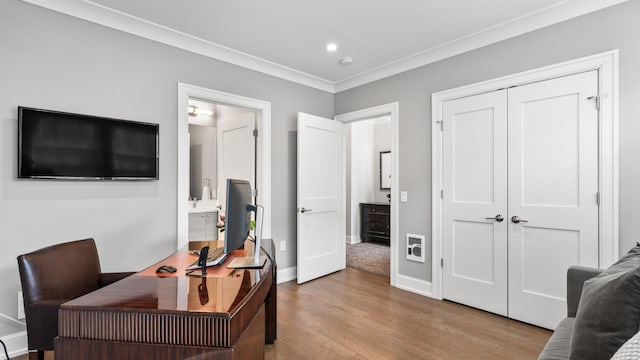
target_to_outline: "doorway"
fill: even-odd
[[[366,119],[349,123],[345,126],[346,153],[346,227],[347,231],[346,260],[346,266],[388,277],[390,276],[390,248],[391,160],[391,120],[389,115],[376,118]]]
[[[616,177],[614,150],[617,137],[611,135],[616,127],[613,92],[615,51],[433,95],[434,110],[433,151],[434,221],[433,231],[434,253],[433,279],[435,297],[446,298],[548,328],[553,328],[566,309],[564,281],[567,267],[574,264],[605,267],[617,259],[617,225],[610,204],[617,203],[617,186],[607,180]]]
[[[257,191],[256,202],[264,207],[263,230],[263,238],[271,238],[271,178],[270,174],[271,164],[271,106],[268,102],[186,84],[178,83],[178,129],[177,133],[178,139],[177,180],[177,249],[185,249],[188,244],[188,224],[190,188],[189,169],[189,99],[197,99],[201,101],[222,105],[232,108],[247,110],[255,115],[255,121],[259,130],[255,145],[258,155],[255,159],[254,171],[255,175],[255,183],[251,183]]]
[[[226,179],[230,178],[249,181],[253,187],[257,182],[255,167],[258,154],[256,147],[257,127],[255,110],[235,107],[213,102],[189,98],[189,172],[190,192],[189,197],[192,202],[189,210],[200,208],[224,209],[226,202]]]
[[[388,119],[390,137],[385,145],[390,151],[390,189],[378,191],[378,199],[384,202],[386,198],[386,193],[390,194],[389,211],[389,270],[390,284],[393,286],[399,286],[410,291],[418,292],[422,292],[424,289],[418,289],[405,283],[397,284],[397,271],[398,254],[403,254],[405,251],[399,251],[400,244],[398,230],[398,212],[399,200],[397,195],[400,193],[399,188],[399,134],[398,130],[399,126],[399,103],[395,102],[387,104],[355,111],[335,116],[334,119],[345,124],[356,124],[362,121],[383,118]],[[345,242],[349,243],[355,240],[359,237],[359,225],[353,226],[352,217],[349,213],[347,219],[347,223],[351,223],[350,230],[346,235]],[[345,206],[350,214],[359,211],[359,205],[354,205],[350,199]],[[376,182],[374,179],[374,187],[379,183],[380,179]],[[351,177],[347,177],[346,182],[351,182]],[[383,179],[383,187],[388,179]],[[375,178],[376,165],[373,169]],[[348,168],[354,168],[352,163]]]

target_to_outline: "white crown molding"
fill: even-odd
[[[68,15],[118,30],[198,54],[260,72],[314,88],[332,93],[334,92],[334,86],[332,82],[232,49],[205,40],[125,13],[114,10],[86,0],[21,0],[26,2]]]
[[[334,82],[327,80],[232,49],[117,11],[86,0],[22,0],[22,1],[145,38],[215,59],[328,92],[337,93],[410,70],[453,56],[576,17],[627,1],[628,0],[568,0],[495,26],[480,31],[365,72]]]
[[[567,0],[560,3],[488,28],[416,54],[390,63],[369,71],[346,78],[335,83],[335,93],[340,92],[378,80],[420,67],[443,59],[476,49],[532,31],[611,6],[627,1],[628,0]]]

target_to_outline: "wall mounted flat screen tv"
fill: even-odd
[[[23,107],[18,107],[18,178],[45,179],[110,180],[152,180],[159,178],[159,125],[155,124],[121,120]]]

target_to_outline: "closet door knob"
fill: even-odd
[[[512,216],[511,220],[513,223],[528,222],[528,220],[520,219],[517,215],[513,215],[515,216]]]
[[[502,222],[504,219],[504,217],[500,214],[499,214],[494,217],[487,217],[484,219],[494,220],[498,222]]]

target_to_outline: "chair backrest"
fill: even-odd
[[[96,245],[93,239],[89,238],[50,246],[18,257],[19,270],[25,304],[30,304],[40,300],[57,299],[72,299],[88,293],[99,288],[100,275],[101,271]]]

